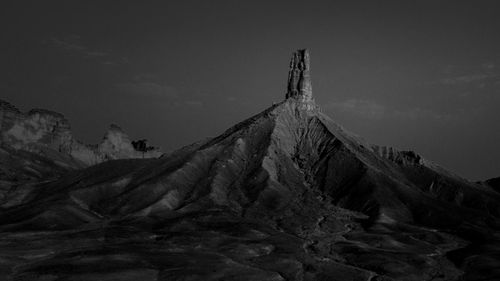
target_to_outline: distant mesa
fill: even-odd
[[[25,113],[6,101],[0,100],[0,143],[2,147],[9,147],[18,150],[22,150],[41,155],[48,155],[61,154],[67,156],[68,161],[63,161],[66,166],[79,168],[96,164],[109,160],[117,159],[138,158],[155,158],[161,156],[162,152],[159,148],[148,146],[146,150],[140,150],[135,147],[129,137],[119,126],[112,124],[99,144],[93,145],[85,144],[74,137],[71,131],[70,123],[62,114],[52,111],[44,109],[33,109]],[[47,152],[50,149],[51,153]]]

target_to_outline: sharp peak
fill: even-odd
[[[308,49],[299,49],[292,53],[289,68],[287,87],[285,98],[298,106],[296,108],[308,110],[320,109],[315,103],[312,93],[312,85],[310,71],[310,54]]]
[[[312,86],[310,74],[310,55],[308,49],[299,49],[293,53],[290,62],[288,78],[287,85],[287,89],[286,98],[294,98],[300,101],[308,102],[313,101],[312,94]]]

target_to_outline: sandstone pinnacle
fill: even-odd
[[[303,102],[312,102],[312,87],[310,75],[310,58],[308,49],[301,49],[294,52],[291,59],[290,64],[287,89],[286,98],[291,98],[291,97]]]

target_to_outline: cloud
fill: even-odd
[[[352,98],[344,101],[339,101],[327,103],[325,107],[336,111],[340,111],[362,116],[369,118],[373,118],[378,119],[383,117],[386,112],[386,107],[380,104],[370,100],[364,99],[356,99]]]
[[[118,65],[129,64],[130,62],[130,60],[129,59],[125,57],[120,57],[122,58],[116,58],[113,60],[106,60],[102,62],[102,64],[107,65]]]
[[[416,108],[412,108],[404,110],[396,110],[392,111],[392,116],[400,119],[402,118],[411,120],[432,119],[432,120],[446,122],[456,118],[456,116],[451,114],[442,113],[438,113],[431,110],[417,107]]]
[[[99,51],[90,51],[86,52],[86,54],[88,57],[104,57],[109,55],[108,53]]]
[[[447,85],[451,85],[466,84],[474,82],[478,82],[482,81],[496,78],[500,76],[499,74],[491,73],[478,73],[476,74],[472,74],[459,76],[444,78],[440,80],[441,84]]]
[[[128,82],[115,84],[115,88],[119,91],[123,93],[133,95],[146,97],[153,98],[161,98],[176,99],[179,97],[178,92],[174,87],[163,85],[153,82],[149,82],[143,81],[145,82]]]
[[[336,112],[340,112],[358,116],[365,119],[376,119],[391,118],[413,120],[430,119],[435,121],[446,122],[456,118],[456,116],[452,114],[442,113],[438,113],[429,109],[416,107],[405,109],[392,108],[372,100],[351,98],[343,101],[338,101],[327,103],[324,109],[330,109]]]
[[[483,63],[482,66],[483,68],[488,69],[490,70],[495,68],[496,66],[497,65],[493,62],[485,62],[487,63]]]
[[[112,53],[97,49],[93,49],[89,47],[82,43],[81,37],[78,35],[70,35],[62,38],[56,37],[52,37],[47,40],[42,41],[45,43],[75,55],[81,56],[85,58],[95,58],[100,60],[102,64],[107,65],[129,64],[129,59],[124,57],[115,57]]]
[[[187,106],[194,107],[203,107],[204,105],[205,104],[201,101],[197,100],[187,100],[189,101],[185,101],[185,103]]]
[[[54,37],[50,38],[49,41],[51,44],[55,46],[68,51],[77,52],[86,52],[87,48],[80,43],[80,37],[78,36],[72,35],[74,36],[70,36],[63,38],[65,39],[61,39]]]
[[[200,95],[194,95],[181,92],[176,88],[162,83],[164,79],[156,74],[152,73],[138,73],[133,76],[130,81],[115,84],[114,86],[116,91],[123,95],[127,95],[127,97],[138,97],[141,99],[146,99],[155,102],[161,103],[162,105],[167,104],[173,107],[182,107],[186,108],[199,109],[205,107],[205,102]]]
[[[438,84],[450,86],[454,86],[472,84],[478,84],[478,87],[483,88],[491,83],[495,84],[497,80],[499,82],[500,74],[497,70],[497,63],[492,61],[488,62],[485,62],[481,64],[465,66],[461,66],[449,65],[443,66],[442,73],[447,76],[430,84]]]

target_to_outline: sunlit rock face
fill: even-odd
[[[45,183],[5,198],[0,206],[0,275],[15,280],[294,280],[369,280],[495,280],[499,275],[500,194],[483,184],[471,183],[422,158],[418,154],[368,144],[345,130],[316,107],[309,86],[304,86],[305,66],[293,66],[292,92],[288,91],[283,101],[233,126],[219,136],[189,145],[158,159],[125,159],[105,162]],[[114,126],[106,136],[105,147],[108,152],[129,150],[123,144],[127,138]],[[291,61],[305,64],[310,56],[300,50]]]
[[[317,110],[318,108],[315,103],[312,93],[312,84],[310,72],[310,55],[308,49],[301,49],[293,53],[290,62],[287,86],[286,98],[295,100],[297,102],[297,106],[301,109],[312,110]]]
[[[310,72],[310,59],[309,52],[306,48],[302,50],[299,50],[293,53],[291,59],[288,79],[287,90],[286,98],[292,97],[298,99],[302,101],[312,101],[312,86]]]
[[[84,166],[92,165],[113,159],[136,158],[144,158],[159,157],[163,153],[158,149],[153,149],[143,152],[135,150],[129,137],[117,125],[111,125],[108,131],[99,145],[88,145],[84,144],[73,137],[68,120],[61,114],[56,112],[40,109],[34,109],[24,114],[14,106],[4,101],[0,101],[0,134],[1,144],[16,149],[20,149],[35,153],[42,154],[49,149],[56,153],[67,154]]]
[[[163,153],[157,148],[142,152],[137,150],[133,147],[132,142],[130,138],[118,125],[112,124],[104,136],[101,142],[97,148],[97,152],[103,155],[107,160],[112,159],[142,158],[155,158],[160,157]]]
[[[38,109],[34,109],[25,114],[22,113],[14,107],[5,102],[2,102],[1,112],[2,118],[2,123],[1,132],[2,142],[10,145],[15,148],[19,149],[27,147],[31,144],[40,144],[55,149],[59,151],[69,153],[72,139],[69,122],[61,114],[50,111]]]
[[[112,124],[104,136],[102,141],[99,145],[99,151],[105,154],[116,155],[115,158],[122,158],[119,156],[125,155],[129,155],[135,152],[135,150],[132,145],[132,142],[127,134],[124,133],[122,129],[118,125]]]

